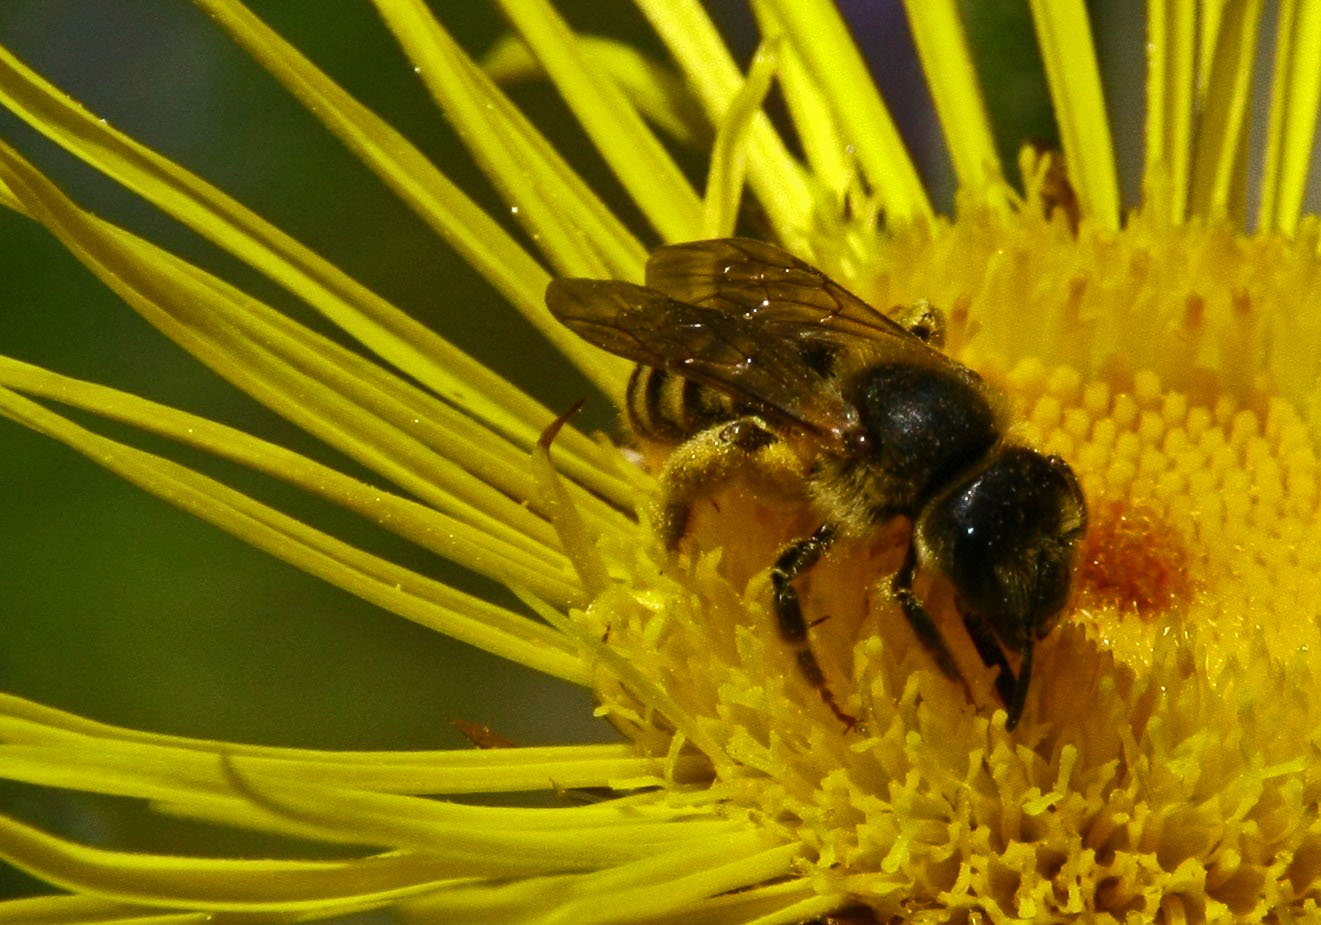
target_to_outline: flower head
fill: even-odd
[[[212,187],[87,115],[9,55],[0,58],[0,99],[33,126],[286,287],[344,331],[356,347],[321,336],[224,281],[83,210],[9,147],[0,147],[4,204],[44,225],[142,315],[214,369],[368,470],[387,490],[231,428],[11,360],[0,361],[0,410],[265,550],[395,613],[593,692],[620,743],[523,749],[479,729],[474,752],[343,753],[257,747],[130,732],[9,698],[0,717],[0,773],[14,779],[150,800],[175,814],[351,847],[339,860],[245,860],[134,854],[81,845],[0,816],[0,855],[77,895],[22,901],[12,913],[62,921],[237,912],[298,921],[387,905],[419,920],[798,922],[845,911],[879,921],[1287,921],[1316,914],[1321,875],[1317,777],[1318,515],[1318,224],[1300,210],[1321,78],[1314,65],[1321,16],[1300,7],[1281,14],[1257,215],[1245,219],[1246,116],[1259,9],[1151,6],[1142,200],[1123,211],[1088,21],[1081,2],[1034,3],[1031,10],[1060,130],[1061,154],[1023,148],[1020,189],[1006,183],[955,4],[912,2],[906,9],[960,186],[953,215],[936,214],[838,13],[826,3],[770,0],[756,7],[764,40],[743,74],[696,3],[638,1],[678,70],[672,74],[616,42],[574,34],[546,3],[502,3],[517,36],[479,68],[418,2],[377,0],[382,18],[521,224],[535,257],[406,142],[233,0],[198,2],[606,393],[623,405],[630,366],[551,319],[541,295],[553,275],[641,282],[648,255],[635,230],[670,243],[732,236],[742,220],[878,309],[928,302],[947,316],[943,351],[978,372],[1004,413],[1005,443],[1067,460],[1087,504],[1068,606],[1042,623],[1020,722],[1001,695],[1022,644],[993,657],[964,610],[956,570],[931,553],[910,588],[900,581],[920,511],[832,512],[816,443],[788,425],[775,464],[706,466],[693,439],[622,449],[584,434]],[[523,610],[478,599],[319,530],[188,466],[87,428],[51,408],[57,402],[163,435],[324,497],[515,591]],[[553,82],[649,228],[633,230],[609,210],[491,81],[532,69]],[[703,192],[680,170],[649,124],[687,139],[694,102],[714,131]],[[459,794],[553,793],[554,804],[532,809],[454,801]],[[825,521],[852,524],[815,563],[800,547]],[[807,639],[784,640],[784,585],[793,580]],[[787,105],[779,124],[760,109],[774,83]],[[914,619],[909,591],[933,622]]]

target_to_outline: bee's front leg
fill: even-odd
[[[967,683],[958,669],[939,629],[914,592],[913,587],[917,569],[917,549],[910,541],[904,563],[891,582],[891,593],[900,605],[913,630],[924,647],[933,658],[943,674],[952,680],[960,681],[967,690]]]
[[[1019,673],[1015,675],[994,633],[983,619],[971,611],[960,600],[959,607],[964,625],[982,661],[987,667],[999,669],[995,681],[997,692],[1005,704],[1008,715],[1005,729],[1012,730],[1016,726],[1023,710],[1032,662],[1032,645],[1030,640],[1024,647],[1024,655]],[[910,545],[904,564],[894,578],[891,587],[892,593],[898,601],[915,633],[946,676],[963,684],[971,698],[971,693],[966,680],[958,669],[940,631],[912,590],[917,564],[916,548]]]
[[[983,619],[966,608],[960,600],[959,608],[966,628],[984,664],[991,668],[999,668],[995,682],[997,691],[1008,711],[1007,729],[1011,730],[1016,726],[1023,707],[1030,668],[1031,642],[1027,645],[1020,675],[1016,677],[1009,664],[1004,653],[993,632]]]

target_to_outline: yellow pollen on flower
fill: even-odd
[[[991,670],[984,668],[963,628],[947,580],[923,574],[915,587],[945,636],[965,684],[939,672],[887,591],[909,538],[905,521],[879,525],[874,536],[842,542],[797,581],[814,651],[836,702],[862,722],[850,732],[829,712],[777,634],[768,573],[780,549],[821,525],[807,501],[764,496],[752,482],[725,487],[698,503],[680,556],[624,536],[602,540],[613,576],[628,576],[592,604],[585,617],[635,669],[666,692],[673,715],[649,714],[627,683],[602,669],[601,710],[648,751],[664,754],[674,733],[719,744],[710,761],[710,787],[730,814],[744,815],[801,847],[800,873],[820,890],[906,921],[1039,919],[1092,915],[1097,922],[1255,920],[1269,909],[1316,909],[1321,899],[1321,781],[1315,775],[1321,714],[1314,695],[1321,600],[1321,515],[1310,388],[1321,368],[1302,353],[1308,316],[1294,308],[1319,293],[1320,266],[1307,241],[1240,237],[1218,224],[1156,230],[1140,213],[1120,232],[1103,232],[1028,208],[1008,215],[977,211],[822,248],[827,272],[879,307],[924,298],[948,308],[950,351],[1005,395],[1012,423],[1006,438],[1067,459],[1089,500],[1089,531],[1079,550],[1072,601],[1056,628],[1039,644],[1023,721],[1009,733]]]

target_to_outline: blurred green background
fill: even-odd
[[[391,616],[274,560],[116,479],[80,455],[0,420],[0,689],[104,721],[160,732],[283,745],[334,748],[428,748],[465,745],[447,720],[482,722],[524,745],[608,739],[611,731],[591,718],[591,697]],[[550,408],[564,408],[591,391],[510,309],[205,16],[188,5],[147,0],[8,0],[0,6],[0,42],[96,114],[198,173],[543,399]],[[0,212],[0,353],[200,413],[358,471],[215,377],[140,320],[40,228],[23,218]],[[503,212],[367,2],[275,2],[250,6],[363,102],[394,124],[480,201]],[[86,208],[149,237],[320,327],[293,299],[60,151],[5,113],[0,132]],[[0,783],[0,809],[84,840],[165,850],[198,837],[197,828],[181,824],[141,829],[133,805]],[[1052,138],[1037,62],[1023,53],[1024,11],[1016,5],[969,5],[970,23],[986,42],[985,65],[1017,89],[991,100],[1008,155],[1023,137]],[[873,54],[880,77],[917,102],[898,114],[930,180],[948,203],[948,169],[910,58],[894,57],[897,4],[854,4],[853,14],[886,54]],[[421,571],[508,601],[505,592],[363,527],[351,518],[231,469],[211,470],[357,542],[368,544]],[[629,5],[579,0],[558,5],[579,26],[657,46]],[[505,30],[498,13],[483,2],[438,5],[466,48],[479,54]],[[528,84],[511,90],[571,151],[585,149],[550,90]],[[205,829],[206,846],[213,851],[261,852],[265,842]],[[740,55],[752,50],[746,18],[717,4]],[[595,428],[613,426],[605,401],[594,396],[583,419]],[[0,896],[32,891],[34,883],[0,870]],[[602,167],[589,156],[580,161],[609,189]],[[701,187],[701,158],[689,162]]]

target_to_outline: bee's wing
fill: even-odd
[[[662,246],[651,255],[646,266],[646,285],[678,301],[708,308],[727,314],[754,317],[768,325],[784,329],[783,337],[825,340],[847,347],[850,339],[859,337],[873,344],[878,340],[897,339],[888,349],[920,354],[933,351],[892,319],[879,312],[815,268],[771,244],[750,239],[726,238]]]
[[[859,428],[856,409],[842,398],[838,384],[812,365],[810,353],[780,325],[769,325],[756,318],[678,301],[654,289],[623,282],[582,279],[556,279],[547,287],[546,302],[552,314],[580,336],[603,349],[648,366],[671,370],[732,397],[775,422],[811,432],[825,439],[842,443]]]

